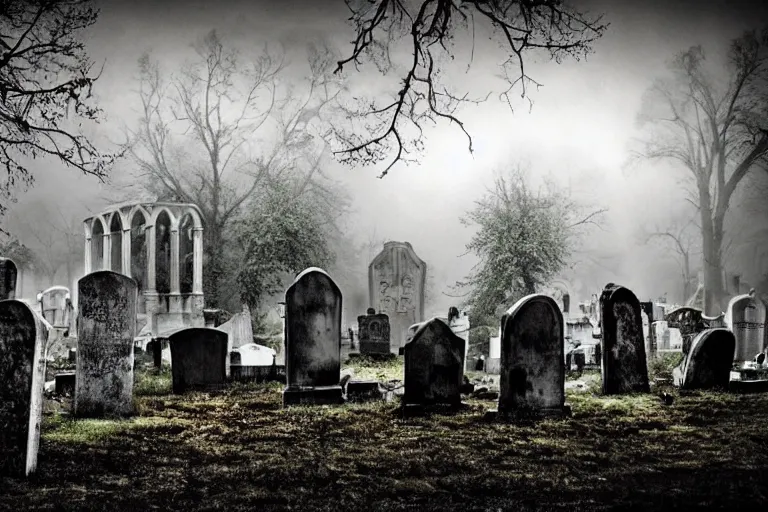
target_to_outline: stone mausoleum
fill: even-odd
[[[179,328],[204,326],[203,309],[204,305],[203,284],[203,229],[201,212],[195,204],[164,202],[137,202],[116,205],[84,221],[85,237],[85,274],[101,270],[110,270],[135,278],[139,288],[138,319],[139,335],[157,336]]]

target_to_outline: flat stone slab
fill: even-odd
[[[285,365],[279,365],[259,366],[234,364],[230,366],[230,380],[238,382],[257,382],[276,381],[285,382]]]
[[[382,390],[378,381],[355,381],[349,380],[346,385],[346,390],[347,400],[351,402],[357,402],[378,400],[382,400],[385,394],[385,390]]]
[[[395,360],[398,356],[390,352],[385,353],[352,353],[348,354],[348,359],[351,360],[367,359],[378,362],[385,362]]]
[[[339,384],[334,386],[310,387],[289,387],[283,390],[283,407],[294,405],[338,405],[344,403],[343,392]]]

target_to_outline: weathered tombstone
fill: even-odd
[[[604,394],[618,394],[636,392],[650,392],[639,301],[632,291],[622,286],[611,283],[605,287],[600,298],[602,330],[602,388]]]
[[[358,325],[360,352],[362,354],[390,354],[390,327],[388,314],[376,314],[374,308],[369,308],[367,315],[358,316]]]
[[[553,298],[540,294],[533,294],[522,298],[502,316],[500,392],[498,406],[499,416],[510,416],[533,414],[548,416],[562,416],[565,412],[564,324],[562,312]]]
[[[752,361],[755,355],[763,351],[765,347],[766,306],[761,299],[754,295],[744,294],[732,298],[729,302],[725,318],[725,322],[733,332],[736,340],[736,346],[734,360],[739,361]]]
[[[8,258],[0,258],[0,300],[12,299],[16,299],[16,290],[18,274],[16,263]]]
[[[69,288],[62,286],[55,286],[47,289],[41,293],[39,300],[43,317],[55,328],[62,329],[68,329],[70,322],[70,311],[71,305]]]
[[[440,404],[455,406],[461,405],[461,388],[463,377],[465,343],[463,339],[455,334],[446,323],[436,317],[421,324],[413,338],[404,348],[404,405],[426,406]]]
[[[405,345],[405,334],[410,325],[424,321],[424,295],[426,272],[426,263],[419,259],[409,242],[386,242],[383,249],[369,265],[369,295],[370,305],[377,311],[388,316],[391,329],[391,351],[398,354]]]
[[[323,269],[310,267],[299,274],[286,292],[285,304],[285,343],[286,385],[283,394],[283,406],[303,403],[312,404],[335,404],[343,402],[342,388],[339,384],[341,365],[341,326],[342,298],[341,291],[333,280]]]
[[[683,362],[681,370],[682,376],[681,389],[711,389],[716,388],[727,389],[729,384],[731,368],[733,363],[736,342],[734,334],[726,328],[715,328],[700,332],[694,339],[690,350]]]
[[[170,347],[172,363],[172,390],[174,394],[182,394],[190,390],[208,391],[221,389],[226,381],[226,372],[225,365],[227,357],[228,334],[215,328],[195,327],[175,331],[168,336]]]
[[[133,414],[132,394],[134,379],[133,363],[134,357],[134,337],[136,333],[137,305],[137,284],[134,279],[111,271],[99,271],[87,275],[78,281],[78,353],[76,367],[76,387],[74,403],[74,415],[80,417],[122,416]]]
[[[47,340],[48,331],[41,318],[32,311],[26,303],[14,300],[2,300],[0,304],[0,377],[3,381],[0,391],[0,474],[10,476],[25,476],[35,471],[37,463],[46,364],[44,351]]]
[[[466,365],[468,364],[467,362],[469,347],[469,339],[470,323],[469,318],[466,312],[459,312],[458,308],[454,307],[449,308],[448,324],[452,331],[465,341],[465,345],[464,364],[465,364],[464,371],[467,371]]]

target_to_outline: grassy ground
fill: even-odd
[[[138,415],[130,420],[72,420],[57,414],[45,417],[37,473],[27,480],[0,478],[0,509],[9,510],[393,510],[665,510],[693,508],[763,510],[768,502],[768,394],[676,393],[674,403],[667,407],[655,394],[608,398],[592,394],[600,388],[593,374],[586,392],[568,392],[574,415],[569,419],[517,425],[486,422],[482,415],[496,403],[468,398],[468,409],[459,414],[403,419],[394,403],[282,409],[280,384],[238,385],[220,393],[172,396],[168,372],[137,374],[136,401]],[[356,378],[397,379],[403,370],[396,364],[356,365]]]

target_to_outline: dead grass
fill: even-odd
[[[744,395],[695,392],[678,394],[670,407],[653,394],[603,398],[589,392],[567,393],[574,415],[568,419],[526,424],[491,423],[482,418],[485,411],[496,406],[493,401],[467,400],[468,409],[460,413],[403,419],[394,402],[324,407],[281,408],[281,384],[241,384],[219,393],[192,393],[181,397],[153,392],[136,398],[138,417],[125,421],[72,420],[55,415],[45,418],[37,473],[27,480],[0,478],[0,508],[10,510],[461,510],[668,510],[676,508],[759,509],[768,501],[765,448],[768,441],[768,394]],[[391,376],[395,365],[366,369]]]

